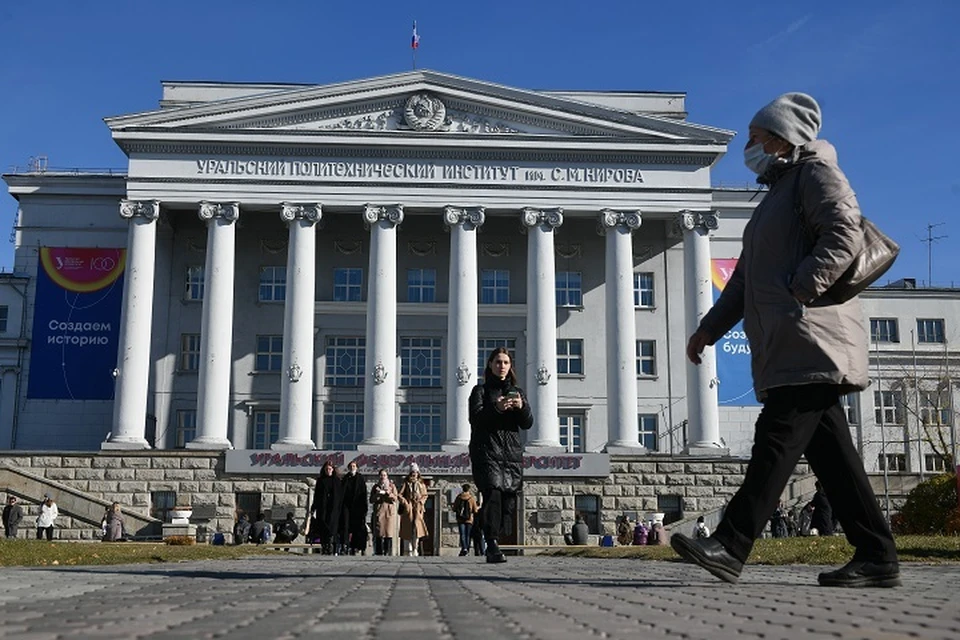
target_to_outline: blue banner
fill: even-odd
[[[717,366],[717,375],[720,381],[718,395],[719,406],[759,406],[755,393],[752,379],[750,347],[741,321],[719,340],[715,343]],[[735,268],[738,259],[712,259],[712,279],[714,290],[714,301],[718,298]]]
[[[113,371],[116,366],[126,249],[41,247],[36,289],[27,397],[39,399],[112,400],[115,393]]]

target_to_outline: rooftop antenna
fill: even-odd
[[[932,251],[933,243],[942,239],[950,237],[946,235],[932,236],[932,229],[939,226],[942,226],[946,223],[938,223],[934,224],[927,224],[927,238],[920,241],[928,245],[928,277],[927,286],[932,288]]]

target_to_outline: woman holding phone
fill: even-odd
[[[517,385],[517,379],[508,350],[501,347],[493,350],[488,358],[484,373],[484,381],[473,389],[469,401],[469,418],[471,426],[471,437],[469,449],[474,480],[483,498],[481,517],[484,536],[487,542],[486,557],[489,563],[506,562],[498,544],[505,523],[515,519],[517,497],[522,485],[522,445],[519,432],[533,426],[533,416],[523,392]]]

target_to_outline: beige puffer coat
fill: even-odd
[[[761,401],[769,388],[812,383],[828,383],[840,386],[843,393],[866,388],[868,381],[867,338],[858,297],[839,305],[821,295],[841,276],[861,249],[863,238],[858,201],[838,163],[834,147],[826,141],[815,141],[796,149],[788,164],[775,164],[761,180],[772,186],[755,210],[743,233],[743,248],[736,269],[716,303],[699,326],[709,334],[712,345],[741,319],[750,344],[754,385]],[[808,232],[804,231],[796,206],[797,171],[800,171],[799,191]]]

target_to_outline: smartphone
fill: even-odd
[[[515,389],[511,389],[513,390],[508,391],[506,395],[507,398],[512,399],[519,398],[520,396],[520,392]]]

